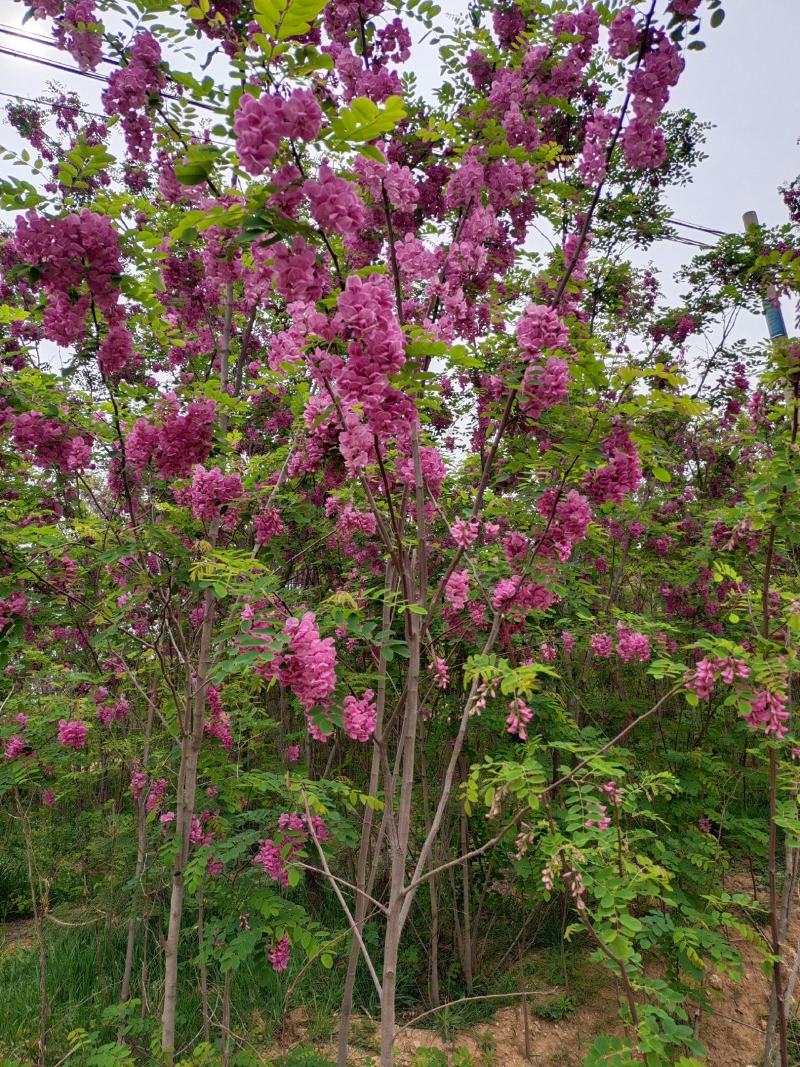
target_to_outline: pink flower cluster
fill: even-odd
[[[363,279],[351,274],[338,300],[336,322],[347,344],[347,360],[331,356],[317,360],[318,371],[334,381],[340,399],[345,428],[339,435],[339,446],[349,473],[353,474],[375,459],[375,443],[397,445],[405,456],[409,455],[411,430],[416,420],[416,412],[412,400],[391,385],[389,380],[405,363],[404,336],[393,310],[393,293],[388,279],[379,275],[371,275]],[[445,472],[436,451],[423,449],[420,456],[424,477],[432,479],[431,491],[437,491]],[[401,477],[413,476],[413,466],[399,462],[398,473]],[[312,414],[311,404],[306,413],[307,420]]]
[[[150,31],[141,31],[132,40],[128,64],[115,70],[109,75],[108,86],[101,96],[104,108],[107,115],[120,115],[130,159],[140,162],[149,162],[153,137],[152,124],[143,112],[153,97],[157,97],[166,84],[166,76],[161,67],[161,50],[158,42]]]
[[[364,227],[366,218],[364,206],[352,182],[336,176],[327,161],[323,161],[319,169],[318,180],[309,179],[304,184],[303,189],[309,201],[312,215],[322,228],[346,238],[350,237],[355,238]]]
[[[336,653],[333,638],[321,639],[313,612],[306,612],[301,619],[292,617],[286,620],[282,631],[288,639],[288,648],[284,651],[276,653],[272,660],[258,668],[264,676],[277,678],[281,685],[291,689],[301,704],[307,712],[316,706],[325,703],[335,687],[336,681],[335,669]],[[254,629],[254,637],[259,635]]]
[[[102,28],[91,0],[76,0],[67,3],[62,16],[54,28],[54,35],[59,46],[69,52],[82,71],[93,71],[102,60],[102,35],[96,31]]]
[[[583,150],[578,172],[587,184],[596,185],[606,177],[607,165],[608,147],[619,120],[615,116],[598,107],[585,127]]]
[[[343,710],[343,724],[345,732],[352,740],[366,742],[371,738],[375,730],[377,718],[377,711],[374,701],[374,694],[372,690],[366,690],[360,699],[352,695],[345,696]]]
[[[216,406],[213,400],[192,401],[184,415],[179,414],[178,400],[174,394],[167,394],[164,405],[164,418],[160,427],[143,419],[138,419],[126,440],[126,459],[133,471],[142,471],[151,461],[162,478],[177,477],[187,477],[196,464],[202,464],[210,453]]]
[[[284,888],[288,888],[288,871],[281,847],[271,839],[266,839],[259,842],[259,849],[253,860],[254,865],[261,866],[265,872],[272,880],[277,882]]]
[[[750,712],[745,716],[745,720],[750,728],[756,730],[762,727],[766,735],[773,735],[777,739],[782,739],[788,731],[787,723],[791,714],[787,709],[787,697],[783,694],[764,690],[755,694],[750,703]]]
[[[567,345],[569,336],[567,329],[557,311],[546,305],[538,305],[531,303],[526,308],[517,325],[516,334],[519,345],[526,357],[530,359],[538,358],[543,351],[562,348]]]
[[[586,828],[596,827],[598,831],[603,831],[611,825],[611,819],[607,812],[607,806],[601,803],[597,803],[597,813],[595,817],[586,819],[585,824]]]
[[[452,537],[457,546],[465,550],[469,549],[477,538],[479,531],[479,523],[474,521],[470,521],[458,518],[454,521],[451,528]]]
[[[287,98],[274,94],[264,94],[257,98],[248,94],[242,95],[234,120],[234,129],[239,158],[246,171],[255,176],[261,175],[271,164],[278,151],[282,138],[312,141],[319,132],[322,120],[322,112],[313,94],[307,90],[297,89]]]
[[[694,16],[700,6],[702,0],[671,0],[669,8],[673,13],[683,18],[690,18]]]
[[[98,695],[101,691],[95,694],[95,701],[97,708],[97,716],[100,722],[104,725],[109,725],[114,722],[120,722],[126,720],[130,712],[130,706],[126,697],[123,695],[116,701],[110,704],[105,702],[105,696],[98,699]]]
[[[612,501],[618,504],[622,503],[627,495],[636,491],[641,483],[642,477],[642,468],[637,449],[625,427],[617,424],[603,446],[608,461],[606,465],[597,469],[587,476],[584,487],[591,500],[596,504]]]
[[[469,598],[469,594],[470,584],[468,571],[466,569],[459,571],[454,571],[447,580],[444,591],[447,601],[454,610],[459,611],[465,607]]]
[[[717,658],[707,659],[702,659],[698,662],[694,672],[686,683],[687,689],[694,692],[701,700],[709,700],[715,681],[721,677],[727,685],[731,685],[736,678],[746,679],[750,674],[750,669],[742,659],[734,657],[728,657],[724,659]]]
[[[550,357],[544,362],[533,363],[526,369],[522,383],[520,402],[520,409],[525,416],[532,420],[538,420],[543,411],[564,402],[567,398],[570,375],[567,361],[556,357]]]
[[[649,639],[639,632],[628,629],[621,624],[617,622],[617,654],[623,662],[630,662],[634,660],[645,662],[649,660],[651,653]]]
[[[609,51],[612,57],[624,61],[641,47],[642,34],[636,23],[636,13],[634,8],[629,6],[621,10],[614,19],[609,30]]]
[[[224,506],[239,498],[244,490],[239,475],[223,475],[218,466],[207,471],[200,463],[194,467],[189,499],[193,515],[200,521],[211,521],[219,517]]]
[[[283,936],[279,942],[274,943],[268,954],[268,959],[274,970],[278,973],[285,971],[290,961],[290,945],[288,936],[285,932]]]
[[[282,813],[278,820],[278,827],[285,835],[279,844],[270,838],[260,841],[258,851],[253,860],[254,865],[261,866],[269,877],[280,884],[283,888],[288,888],[288,865],[295,860],[308,839],[309,827],[305,817],[292,813]],[[311,823],[317,841],[321,844],[330,838],[330,833],[323,819],[318,816],[312,816]]]
[[[509,734],[516,735],[523,741],[527,741],[527,726],[531,720],[533,715],[532,711],[523,700],[516,698],[509,703],[509,714],[506,719],[507,731]]]
[[[590,638],[590,647],[593,653],[600,658],[609,658],[613,651],[613,638],[607,634],[593,634]]]
[[[104,316],[113,335],[101,345],[101,368],[105,370],[104,364],[120,369],[133,354],[132,344],[123,337],[125,313],[120,301],[119,276],[122,269],[117,234],[109,218],[84,209],[78,214],[74,213],[60,218],[48,218],[31,211],[17,217],[15,238],[6,246],[11,257],[36,269],[36,287],[42,288],[48,300],[42,320],[45,336],[62,346],[68,346],[84,337],[86,325],[86,317],[91,307]]]
[[[59,720],[58,737],[60,744],[66,747],[70,747],[77,751],[85,748],[88,730],[86,724],[79,720],[64,720]]]
[[[431,662],[431,671],[433,678],[433,683],[437,688],[446,689],[449,683],[449,668],[444,658],[434,655]]]
[[[13,419],[12,436],[15,445],[23,452],[31,454],[38,465],[44,467],[54,467],[64,474],[72,473],[87,467],[91,460],[91,445],[84,437],[76,433],[67,425],[46,417],[38,411],[30,411],[17,416]]]
[[[570,490],[565,494],[558,494],[556,489],[550,487],[542,494],[537,502],[537,508],[545,523],[545,528],[540,539],[539,550],[542,555],[550,557],[554,556],[561,562],[565,562],[571,557],[574,547],[585,538],[592,516],[591,508],[585,496],[576,490]]]
[[[24,753],[26,746],[24,739],[19,735],[13,735],[7,739],[5,749],[5,757],[9,760],[13,760]]]
[[[255,542],[257,546],[267,545],[275,536],[279,536],[284,533],[285,529],[279,510],[272,508],[266,508],[263,512],[253,517],[253,523],[255,534]]]
[[[203,732],[205,736],[212,737],[219,741],[222,748],[226,751],[230,751],[233,746],[233,740],[230,722],[230,717],[223,707],[220,693],[213,685],[208,684],[206,694],[206,703],[210,711],[210,715],[204,723]]]
[[[611,802],[617,807],[621,804],[623,796],[623,790],[618,786],[616,782],[612,780],[601,785],[600,790],[606,794]]]
[[[657,123],[669,99],[671,89],[677,84],[685,64],[678,49],[663,30],[651,29],[648,33],[644,54],[629,79],[628,88],[632,98],[634,117],[623,132],[621,143],[626,162],[635,169],[649,169],[659,167],[666,159],[666,146],[664,136]],[[627,8],[618,14],[610,30],[611,54],[623,59],[634,51],[638,53],[642,45],[642,35],[635,22],[635,14],[631,8]]]

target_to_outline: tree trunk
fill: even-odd
[[[392,613],[392,607],[389,594],[395,590],[395,575],[392,565],[388,562],[385,577],[385,593],[382,617],[382,635],[379,656],[376,701],[376,733],[380,738],[382,731],[386,692],[386,662],[385,653]],[[353,1002],[353,996],[360,950],[357,940],[354,936],[351,946],[340,1015],[337,1054],[337,1067],[346,1067]],[[363,818],[355,885],[362,891],[366,888],[368,864],[374,815],[374,810],[366,805]],[[371,762],[368,796],[377,796],[380,774],[381,752],[374,744]],[[364,921],[367,909],[367,898],[362,893],[356,893],[354,916],[356,924],[360,926]]]
[[[120,993],[120,1003],[124,1004],[129,998],[138,922],[136,897],[131,906],[131,912],[128,922],[126,953]],[[134,877],[134,881],[138,884],[143,875],[147,850],[146,815],[146,796],[143,790],[137,801],[137,852]],[[156,692],[154,684],[148,705],[142,767],[143,772],[147,770],[153,721],[153,711]],[[118,1036],[118,1043],[122,1040],[121,1032]]]
[[[463,940],[464,944],[463,963],[466,992],[471,995],[473,988],[473,947],[471,913],[471,885],[469,861],[465,859],[462,863],[462,903],[463,925]],[[467,816],[462,806],[459,816],[460,842],[461,854],[465,856],[468,851],[468,831]]]
[[[380,1067],[392,1067],[392,1051],[395,1027],[395,1003],[398,955],[404,920],[402,913],[404,904],[405,873],[412,809],[420,663],[420,618],[413,613],[410,618],[409,661],[406,702],[401,741],[402,755],[402,775],[397,820],[390,822],[391,856],[390,896],[384,946],[384,958],[382,988],[380,1050]]]
[[[207,589],[205,595],[205,615],[203,620],[197,673],[188,703],[188,723],[181,740],[181,762],[179,772],[176,811],[176,854],[172,877],[168,931],[164,951],[165,958],[164,1001],[162,1017],[162,1049],[168,1067],[172,1065],[174,1058],[178,976],[178,961],[185,886],[185,868],[189,853],[191,828],[196,793],[198,765],[202,739],[215,601],[213,590]]]
[[[204,1041],[210,1042],[209,1002],[207,966],[205,955],[204,934],[204,899],[202,889],[198,895],[198,939],[200,982],[202,1014],[202,1022]]]
[[[43,917],[34,872],[33,846],[31,836],[29,820],[20,800],[19,791],[14,789],[16,805],[21,824],[25,844],[27,873],[34,921],[34,927],[37,944],[38,958],[39,1013],[37,1043],[38,1049],[38,1067],[45,1067],[46,1051],[46,1031],[49,1008],[46,975],[46,948],[43,925]]]

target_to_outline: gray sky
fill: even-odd
[[[675,216],[683,220],[727,231],[740,230],[742,212],[754,208],[764,223],[772,226],[788,220],[777,187],[800,173],[800,115],[797,108],[800,84],[800,0],[725,0],[726,19],[721,28],[703,33],[708,46],[704,51],[688,53],[687,68],[672,98],[673,105],[692,107],[701,118],[715,124],[708,137],[708,159],[697,169],[693,184],[670,194]],[[82,77],[58,73],[33,63],[0,55],[0,91],[34,97],[51,77],[80,92],[88,108],[99,111],[100,85]],[[68,56],[49,48],[14,39],[2,33],[2,25],[20,27],[24,6],[14,0],[0,0],[0,45],[72,63]],[[665,281],[692,254],[690,249],[675,243],[659,243],[651,254]],[[433,87],[435,75],[435,57],[424,48],[414,64],[424,88]],[[740,334],[755,342],[765,333],[760,319],[744,315],[740,321]],[[0,127],[0,144],[18,147],[18,139],[6,124]],[[30,19],[24,31],[45,35],[47,23]],[[444,0],[444,11],[464,11],[467,0]],[[789,320],[793,309],[784,307]],[[677,291],[669,285],[670,296]]]

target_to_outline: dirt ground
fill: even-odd
[[[599,970],[579,1008],[562,1021],[549,1021],[528,1013],[528,1037],[529,1059],[525,1054],[525,1027],[521,1000],[499,1010],[491,1019],[463,1032],[453,1033],[447,1043],[432,1030],[410,1027],[401,1030],[396,1041],[396,1067],[413,1067],[418,1049],[440,1049],[454,1066],[464,1064],[458,1050],[467,1051],[475,1067],[572,1067],[579,1067],[596,1035],[623,1034],[614,984],[605,971]],[[741,983],[710,971],[705,980],[713,1006],[700,1017],[699,1038],[708,1050],[708,1067],[753,1067],[762,1061],[770,985],[762,970],[759,950],[746,939],[734,935],[730,938],[742,957],[743,975]],[[352,1050],[349,1062],[353,1067],[363,1067],[374,1062],[377,1051],[377,1029],[369,1019],[354,1018],[351,1032]],[[31,947],[32,926],[29,919],[5,924],[0,939],[0,953]],[[293,1011],[286,1020],[286,1045],[306,1044],[307,1035],[303,1011]],[[800,944],[800,909],[796,909],[787,940],[790,947]],[[735,877],[725,880],[728,891],[753,892],[749,879]],[[331,1044],[316,1051],[335,1060],[335,1046]]]
[[[396,1043],[396,1062],[399,1067],[412,1067],[417,1051],[423,1048],[437,1048],[446,1053],[450,1064],[459,1064],[458,1048],[467,1050],[476,1067],[562,1067],[579,1067],[597,1035],[623,1034],[613,982],[607,978],[596,983],[580,1008],[563,1021],[556,1022],[537,1018],[529,1012],[529,1059],[525,1055],[524,1023],[521,1003],[502,1009],[490,1020],[467,1031],[454,1034],[448,1044],[429,1030],[410,1028],[400,1033]],[[762,972],[759,950],[746,939],[734,935],[730,938],[742,957],[743,975],[740,983],[711,971],[705,979],[713,1007],[701,1015],[698,1036],[709,1052],[705,1062],[711,1067],[752,1067],[760,1065],[763,1055],[769,996],[769,981]],[[749,877],[734,876],[726,879],[726,890],[753,893]],[[787,940],[790,947],[800,944],[800,909],[796,909]],[[353,1050],[352,1067],[370,1062],[370,1055]],[[362,1021],[360,1025],[368,1034],[372,1029]]]

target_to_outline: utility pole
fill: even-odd
[[[770,285],[765,294],[763,301],[763,308],[769,333],[770,339],[774,341],[783,338],[788,338],[788,335],[777,291],[774,286]],[[747,211],[743,217],[745,232],[749,232],[760,225],[756,211]]]

